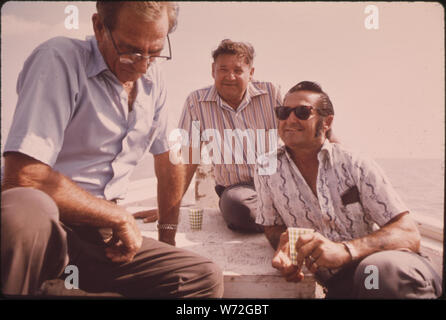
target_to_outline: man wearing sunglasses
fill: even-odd
[[[264,164],[276,156],[278,171],[271,175],[255,175],[255,184],[258,195],[258,214],[256,222],[264,226],[266,235],[276,251],[271,264],[289,281],[299,282],[303,279],[302,265],[306,267],[327,290],[326,298],[435,298],[441,294],[441,281],[427,259],[419,254],[420,236],[416,225],[410,216],[408,209],[401,200],[380,168],[371,160],[347,151],[340,145],[329,142],[326,136],[330,131],[334,116],[334,109],[328,96],[317,83],[305,81],[294,86],[286,95],[283,104],[275,109],[279,124],[279,134],[285,145],[279,148],[276,154],[265,156],[259,163]],[[297,265],[291,264],[289,252],[289,239],[287,227],[313,228],[314,233],[301,235],[296,242]]]
[[[9,295],[36,295],[44,281],[63,276],[66,264],[77,267],[79,289],[91,292],[115,292],[128,297],[155,298],[178,297],[221,297],[223,288],[221,270],[211,261],[165,243],[175,244],[175,228],[183,188],[178,167],[171,165],[166,134],[166,90],[158,62],[170,59],[172,54],[168,35],[176,26],[178,6],[170,2],[117,2],[99,1],[92,19],[95,35],[84,41],[59,37],[49,40],[38,47],[26,61],[17,83],[18,103],[5,148],[5,168],[2,190],[1,270],[2,292]],[[142,237],[133,217],[118,201],[125,196],[130,173],[147,150],[154,155],[155,171],[158,181],[159,219],[159,241]]]

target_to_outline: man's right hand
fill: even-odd
[[[118,263],[122,263],[129,262],[133,259],[137,252],[140,248],[142,244],[142,237],[138,227],[132,215],[126,214],[123,222],[117,227],[113,229],[113,237],[108,244],[108,246],[106,249],[106,256],[112,261]]]
[[[272,262],[272,266],[281,272],[282,276],[289,282],[299,282],[303,280],[304,276],[303,272],[296,266],[292,264],[290,256],[289,245],[289,237],[287,231],[281,234],[279,244],[277,249],[273,257]]]

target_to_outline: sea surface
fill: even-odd
[[[444,161],[440,159],[375,159],[382,168],[390,180],[395,189],[412,212],[421,215],[425,215],[439,220],[439,224],[443,225],[444,217],[444,200],[445,196],[444,189]]]
[[[444,218],[444,199],[445,195],[444,190],[444,161],[440,159],[376,159],[376,161],[381,167],[390,180],[397,192],[412,212],[419,215],[424,215],[438,220],[438,225],[443,225]],[[135,170],[132,180],[154,177],[152,157],[149,155],[144,158]]]

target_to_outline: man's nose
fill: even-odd
[[[151,59],[144,59],[140,61],[135,63],[134,64],[135,71],[139,73],[145,73],[150,65],[151,63]]]
[[[228,80],[235,80],[236,76],[235,78],[235,73],[233,72],[228,72],[227,77]]]

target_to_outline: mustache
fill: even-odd
[[[303,129],[303,127],[296,125],[290,125],[286,126],[284,126],[283,125],[282,130],[299,130]]]

